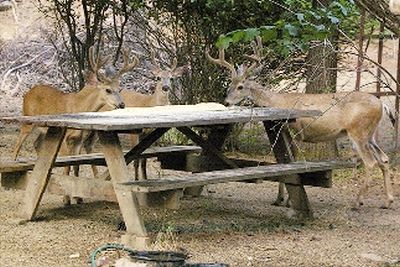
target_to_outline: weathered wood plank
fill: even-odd
[[[170,146],[166,147],[152,147],[145,150],[142,154],[134,156],[134,159],[140,158],[163,157],[171,157],[177,155],[182,155],[192,153],[197,153],[202,151],[201,147],[197,146]],[[104,155],[101,153],[94,153],[90,154],[86,154],[69,156],[59,157],[56,160],[53,167],[59,167],[88,164],[89,165],[99,165],[104,166],[106,165]],[[24,160],[12,161],[6,161],[0,162],[0,173],[24,171],[32,170],[34,166],[36,159],[22,159]],[[124,151],[125,154],[129,151]]]
[[[22,216],[24,219],[31,220],[34,216],[37,210],[39,204],[47,185],[49,178],[50,178],[51,168],[54,162],[62,142],[65,135],[66,129],[62,128],[49,128],[41,145],[37,160],[32,172],[32,174],[28,182],[27,188],[24,200],[24,207]]]
[[[294,119],[300,117],[312,117],[321,115],[321,111],[309,110],[297,110],[266,108],[253,108],[233,107],[226,110],[201,110],[194,112],[181,110],[178,112],[163,114],[157,113],[152,115],[149,107],[149,114],[133,115],[122,115],[98,112],[94,113],[82,113],[57,115],[35,116],[5,117],[1,118],[2,122],[7,123],[16,123],[33,124],[47,127],[51,126],[90,130],[115,131],[122,131],[146,128],[155,128],[188,127],[221,124],[228,124],[253,121],[282,120]]]
[[[118,136],[116,132],[99,132],[99,139],[104,153],[116,196],[118,201],[121,212],[128,232],[122,237],[123,242],[135,248],[144,249],[148,245],[149,239],[143,220],[140,214],[138,201],[135,194],[131,192],[124,192],[116,188],[119,183],[123,183],[129,181],[129,174]]]
[[[199,186],[209,184],[231,182],[255,179],[266,179],[270,178],[274,181],[277,181],[276,177],[281,176],[289,176],[286,178],[284,177],[278,180],[289,184],[302,185],[301,176],[291,176],[294,174],[309,173],[327,171],[334,169],[349,168],[354,166],[354,164],[350,162],[326,161],[328,162],[297,162],[285,164],[277,164],[265,166],[251,167],[235,169],[223,170],[192,174],[181,177],[165,177],[161,179],[152,179],[126,182],[118,186],[122,189],[125,188],[133,192],[153,192],[183,188],[194,186]]]

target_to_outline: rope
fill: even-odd
[[[97,267],[96,260],[96,258],[97,254],[103,251],[120,250],[131,253],[135,253],[136,251],[122,244],[114,243],[110,243],[99,247],[92,252],[90,256],[90,259],[91,267]]]

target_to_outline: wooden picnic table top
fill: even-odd
[[[255,121],[280,120],[288,120],[303,117],[309,117],[320,116],[322,113],[316,110],[304,110],[250,107],[231,107],[227,108],[221,105],[214,103],[215,105],[209,106],[205,105],[198,108],[195,107],[199,105],[180,105],[159,107],[137,108],[129,108],[106,112],[88,112],[69,114],[4,117],[0,119],[5,123],[13,123],[32,124],[45,127],[64,127],[76,129],[89,130],[116,131],[126,131],[145,128],[162,128],[191,126],[200,126],[226,124]]]

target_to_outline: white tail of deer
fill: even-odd
[[[235,105],[251,101],[255,106],[309,110],[321,110],[324,115],[314,118],[300,118],[288,125],[294,130],[297,139],[307,142],[321,142],[334,140],[344,135],[348,136],[354,144],[365,166],[366,172],[357,200],[358,205],[362,205],[364,196],[368,189],[371,170],[377,164],[383,173],[386,198],[384,207],[388,208],[393,200],[388,161],[388,157],[377,144],[373,138],[382,117],[383,109],[382,101],[370,94],[359,92],[317,94],[287,93],[282,94],[268,91],[261,85],[254,81],[248,79],[254,69],[260,64],[262,47],[261,38],[257,38],[257,44],[253,43],[254,55],[248,57],[254,61],[252,65],[239,71],[235,69],[234,65],[227,62],[224,57],[224,49],[219,49],[219,59],[212,58],[206,50],[206,55],[209,60],[226,68],[231,71],[231,80],[225,101],[228,105]],[[277,202],[279,203],[283,198],[284,187],[281,183]]]
[[[389,3],[389,9],[392,13],[396,15],[400,15],[400,0],[390,0]]]

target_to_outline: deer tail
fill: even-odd
[[[395,125],[395,121],[396,121],[394,114],[391,111],[389,107],[385,104],[383,104],[383,108],[385,112],[388,116],[394,128]]]

